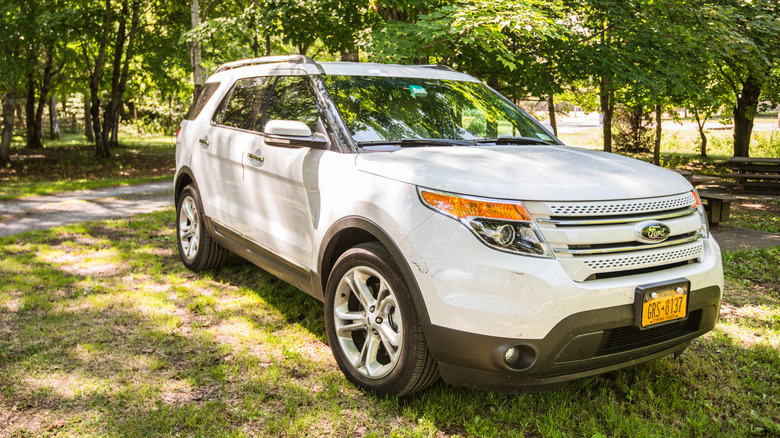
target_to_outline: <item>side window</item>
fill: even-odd
[[[186,120],[193,120],[197,117],[211,97],[220,85],[219,83],[206,83],[201,89],[185,117]]]
[[[269,83],[271,82],[269,77],[257,77],[249,78],[239,79],[234,86],[230,94],[226,97],[227,101],[223,101],[215,119],[218,124],[248,130],[259,131],[260,123],[262,116],[263,106]]]
[[[319,113],[316,106],[313,93],[306,78],[302,76],[284,76],[279,77],[275,85],[267,107],[265,120],[295,120],[303,122],[310,128],[313,133],[316,130],[319,118]]]

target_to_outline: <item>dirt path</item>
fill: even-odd
[[[173,205],[173,182],[165,181],[155,183],[90,190],[75,191],[57,195],[32,197],[21,200],[0,202],[0,237],[18,234],[24,232],[95,220],[114,219],[160,210]],[[721,225],[710,230],[724,251],[780,246],[780,234],[770,233],[725,225]]]
[[[173,185],[171,180],[146,184],[69,192],[57,195],[31,197],[20,200],[0,202],[0,236],[7,236],[30,231],[95,220],[114,219],[160,210],[173,205]]]

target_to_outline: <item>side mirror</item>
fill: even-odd
[[[312,135],[311,131],[307,125],[300,121],[286,120],[270,120],[265,124],[264,134],[269,135],[289,136],[298,137],[311,137]]]
[[[325,149],[328,144],[327,137],[319,133],[312,134],[310,129],[304,122],[289,120],[271,120],[266,123],[264,130],[264,142],[268,145],[290,147],[309,147],[321,149]]]

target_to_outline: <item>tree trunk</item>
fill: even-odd
[[[25,126],[24,114],[22,106],[19,102],[19,99],[16,99],[16,103],[15,108],[16,114],[15,121],[17,129],[21,130],[25,129],[26,124]]]
[[[45,63],[40,92],[38,99],[37,107],[35,111],[35,118],[34,127],[36,131],[37,141],[41,144],[42,132],[42,127],[43,115],[46,104],[47,104],[49,91],[51,90],[52,80],[55,74],[54,63],[54,48],[50,46],[47,50],[46,65]]]
[[[660,151],[662,132],[662,107],[660,104],[656,104],[655,107],[656,126],[655,133],[655,140],[653,152],[653,164],[660,166]]]
[[[699,115],[698,110],[693,110],[694,115],[698,128],[701,140],[700,155],[702,157],[707,157],[707,138],[704,131],[704,125],[706,122],[706,118],[702,122]]]
[[[614,95],[613,91],[608,89],[608,81],[605,77],[600,80],[600,89],[599,93],[600,101],[600,107],[603,118],[602,121],[602,127],[604,146],[604,152],[612,152],[612,123],[614,108]]]
[[[100,117],[100,107],[99,88],[104,64],[106,47],[108,39],[108,33],[111,26],[111,0],[106,0],[102,26],[101,38],[99,42],[98,56],[95,60],[94,68],[90,75],[90,108],[89,110],[96,148],[95,153],[95,157],[100,158],[108,158],[110,155],[109,151],[104,149],[105,144],[104,139],[104,134],[101,128]],[[83,54],[87,57],[86,48]]]
[[[128,11],[127,0],[123,5],[114,53],[111,88],[111,98],[105,110],[103,124],[105,153],[110,155],[110,148],[118,146],[118,129],[122,99],[125,90],[128,75],[129,63],[133,56],[135,34],[138,26],[140,5],[138,1],[132,1],[132,17],[129,31],[125,34]],[[127,44],[125,49],[126,40]]]
[[[190,57],[193,74],[194,93],[193,98],[197,97],[204,82],[204,71],[201,62],[201,46],[200,42],[197,38],[192,41],[190,48]],[[198,28],[200,24],[199,15],[199,5],[198,0],[191,0],[190,4],[191,20],[191,29],[194,30]]]
[[[39,136],[40,130],[36,129],[35,92],[36,85],[33,72],[27,74],[27,82],[25,108],[26,141],[26,149],[39,149],[43,148],[40,135]]]
[[[90,102],[87,94],[83,94],[84,108],[84,134],[87,141],[91,142],[95,142],[95,135],[93,127],[93,120],[90,113]]]
[[[354,50],[342,50],[340,54],[342,63],[343,62],[359,62],[359,55],[358,51]]]
[[[270,56],[271,54],[271,37],[270,33],[266,32],[265,35],[265,56]]]
[[[13,134],[14,126],[14,116],[16,105],[16,87],[12,86],[7,90],[3,103],[3,109],[2,132],[0,139],[0,164],[5,165],[10,162],[10,145]]]
[[[122,59],[124,53],[126,38],[126,22],[128,14],[128,5],[126,0],[122,5],[121,12],[119,18],[119,26],[114,47],[114,56],[112,65],[111,86],[111,92],[110,97],[103,114],[102,131],[102,144],[98,146],[98,156],[105,158],[110,156],[111,136],[111,131],[114,125],[114,119],[118,113],[117,109],[118,105],[119,97],[117,97],[121,75]]]
[[[554,95],[550,94],[547,99],[549,118],[550,124],[553,130],[553,132],[556,136],[558,135],[556,119],[554,99]]]
[[[737,97],[737,101],[733,111],[734,121],[734,157],[749,157],[749,145],[758,104],[761,91],[760,85],[751,73],[743,84],[741,92]]]
[[[59,124],[57,109],[57,101],[55,96],[51,96],[49,102],[49,108],[50,130],[50,138],[53,140],[60,140],[61,138]]]

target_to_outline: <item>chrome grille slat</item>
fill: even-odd
[[[539,219],[538,222],[546,224],[552,224],[558,226],[602,225],[626,223],[631,223],[652,220],[661,220],[670,219],[687,216],[695,213],[697,211],[687,207],[684,211],[648,216],[644,216],[624,217],[608,219],[583,219],[579,220],[555,219]]]
[[[637,251],[661,248],[689,243],[700,240],[703,237],[701,234],[680,239],[669,240],[655,244],[646,244],[638,246],[606,248],[592,249],[568,249],[558,248],[554,249],[555,252],[561,254],[568,254],[578,256],[584,255],[605,254],[611,254],[615,253]]]

